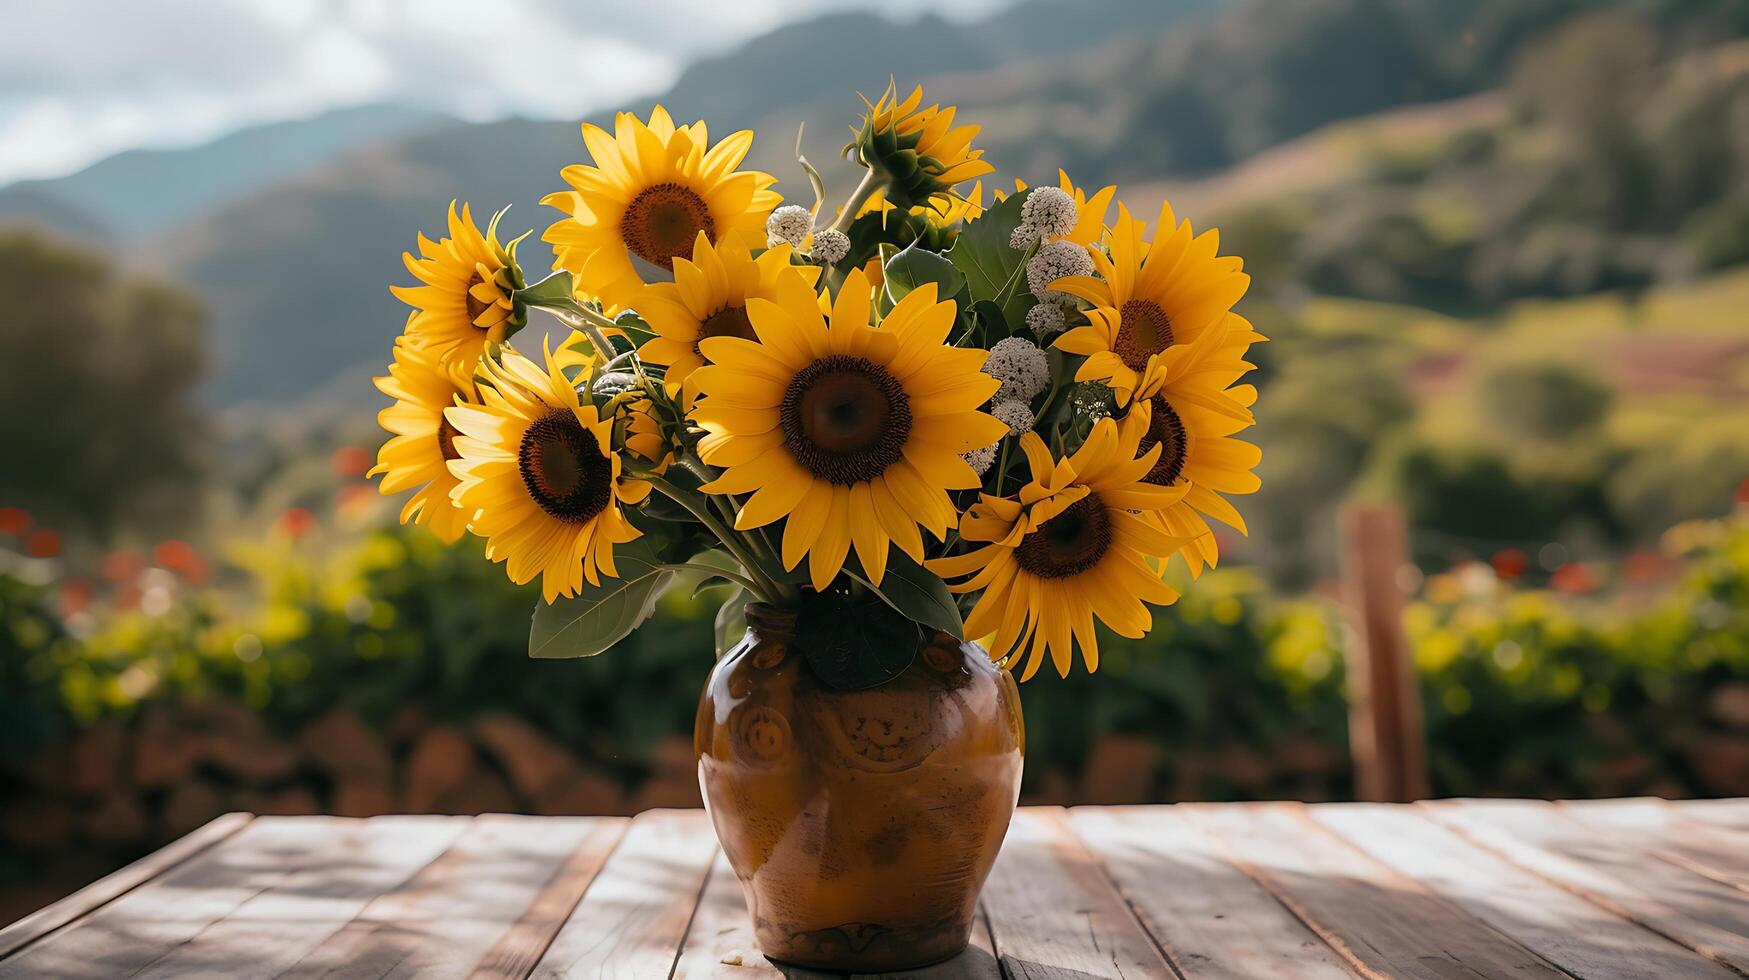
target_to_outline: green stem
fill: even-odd
[[[582,331],[589,337],[599,356],[605,359],[614,357],[614,349],[603,329],[619,329],[613,321],[596,311],[571,299],[545,299],[537,303],[530,303],[545,309],[566,325]]]
[[[678,457],[678,462],[703,483],[707,483],[715,479],[715,475],[711,473],[702,461],[689,450]],[[764,525],[756,530],[756,541],[763,545],[764,554],[773,564],[782,567],[781,552],[768,533],[770,525]],[[729,509],[723,498],[716,499],[725,521],[732,526],[735,516]]]
[[[706,573],[710,576],[725,578],[756,594],[761,590],[751,579],[714,566],[688,562],[677,563],[664,563],[663,568],[692,570]]]
[[[856,217],[862,206],[883,185],[880,177],[873,169],[869,169],[853,192],[847,202],[831,227],[832,230],[845,232]]]
[[[752,590],[762,602],[781,604],[795,599],[794,591],[769,576],[755,557],[748,552],[743,541],[706,506],[695,500],[693,495],[657,477],[646,477],[651,486],[686,509],[712,532],[760,587]]]

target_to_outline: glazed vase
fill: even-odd
[[[1024,732],[1016,684],[979,646],[926,630],[910,664],[887,682],[862,690],[843,690],[823,683],[796,642],[795,614],[752,605],[744,639],[718,660],[703,692],[694,733],[703,798],[727,859],[741,882],[761,952],[776,962],[825,970],[872,972],[905,969],[949,959],[966,947],[981,888],[1009,826],[1021,781]]]

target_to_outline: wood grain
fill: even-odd
[[[1070,825],[1107,870],[1148,931],[1167,949],[1173,962],[1186,978],[1233,978],[1288,975],[1308,979],[1354,976],[1342,959],[1253,879],[1225,858],[1212,839],[1192,824],[1176,806],[1151,807],[1083,807],[1070,810]]]
[[[1623,852],[1550,804],[1540,801],[1462,800],[1422,804],[1430,815],[1516,865],[1537,874],[1586,899],[1741,972],[1749,972],[1749,941],[1740,931],[1749,928],[1749,912],[1737,890],[1675,866]]]
[[[1087,848],[1069,829],[1063,810],[1056,808],[1030,808],[1017,812],[984,893],[984,903],[989,913],[993,940],[1005,973],[1015,980],[1083,980],[1087,978],[1166,978],[1175,976],[1157,945],[1148,936]]]
[[[1656,976],[1679,976],[1705,980],[1730,980],[1734,972],[1509,863],[1412,809],[1362,804],[1334,804],[1307,808],[1314,819],[1364,852],[1417,882],[1576,977],[1586,980],[1628,980]]]
[[[1728,799],[1714,799],[1673,801],[1669,805],[1684,816],[1694,820],[1749,832],[1749,799]]]
[[[593,818],[593,828],[573,850],[514,923],[483,957],[472,975],[473,980],[521,980],[529,975],[621,840],[628,823],[625,818]]]
[[[1214,805],[1182,805],[1194,821],[1223,844],[1229,857],[1242,866],[1358,970],[1368,977],[1407,977],[1446,980],[1461,977],[1555,978],[1565,975],[1527,949],[1429,891],[1418,882],[1372,858],[1313,823],[1300,804]]]
[[[439,816],[393,816],[339,821],[332,842],[282,857],[285,875],[134,975],[139,980],[184,980],[191,977],[223,977],[229,980],[268,980],[284,973],[356,918],[377,897],[398,886],[439,857],[467,828],[470,818]]]
[[[468,977],[533,902],[574,850],[598,828],[599,819],[490,815],[476,818],[442,855],[396,887],[373,899],[353,920],[314,949],[281,977],[353,980],[418,977],[427,980]],[[546,935],[549,940],[561,920],[554,919]]]
[[[1749,832],[1691,819],[1662,800],[1651,798],[1573,801],[1560,804],[1564,813],[1636,850],[1749,892]]]
[[[716,841],[702,810],[654,810],[634,818],[616,850],[610,856],[533,971],[535,978],[626,978],[632,980],[670,975],[717,849]]]
[[[13,923],[0,931],[0,960],[30,944],[190,859],[241,830],[252,818],[249,813],[232,813],[223,815],[163,848],[144,857],[58,901]]]

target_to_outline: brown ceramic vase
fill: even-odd
[[[718,661],[703,692],[694,735],[704,800],[725,854],[741,882],[761,950],[769,959],[799,966],[854,972],[896,971],[950,958],[966,947],[979,893],[1010,823],[1021,779],[1024,734],[1016,684],[980,647],[929,631],[911,664],[890,681],[867,690],[836,690],[821,683],[795,645],[795,615],[753,605],[745,638]]]

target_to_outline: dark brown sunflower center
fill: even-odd
[[[530,496],[550,516],[561,521],[577,524],[586,523],[606,509],[612,498],[612,463],[602,452],[595,436],[584,428],[573,413],[554,411],[534,421],[523,434],[518,453],[519,471]]]
[[[699,353],[698,346],[702,340],[717,337],[736,337],[748,340],[757,340],[756,336],[745,308],[731,305],[723,308],[701,322],[694,348],[695,353]]]
[[[1188,442],[1186,429],[1180,416],[1165,399],[1157,396],[1152,401],[1149,427],[1139,441],[1137,455],[1138,460],[1156,445],[1161,446],[1161,452],[1155,464],[1143,478],[1145,482],[1162,486],[1170,486],[1180,478],[1185,464]]]
[[[460,458],[459,454],[455,448],[454,440],[460,433],[446,417],[440,415],[437,433],[437,441],[443,459],[447,461]]]
[[[489,309],[491,305],[478,299],[473,292],[474,288],[486,280],[477,270],[468,282],[465,297],[467,313],[470,325],[477,325],[475,321]]]
[[[1149,357],[1163,351],[1172,344],[1174,339],[1169,317],[1158,304],[1150,300],[1130,300],[1120,308],[1120,324],[1113,350],[1127,366],[1136,371],[1145,370]]]
[[[789,452],[803,468],[823,480],[846,486],[874,479],[900,459],[912,426],[909,398],[902,385],[883,367],[867,359],[848,355],[831,355],[811,362],[791,379],[780,407],[780,423]]]
[[[672,272],[675,257],[690,255],[696,235],[702,230],[714,241],[714,221],[704,200],[694,191],[678,184],[666,183],[649,187],[638,193],[626,208],[620,224],[621,235],[628,248],[641,259]]]
[[[1110,548],[1112,541],[1111,518],[1106,507],[1096,494],[1090,493],[1024,537],[1015,552],[1016,563],[1025,571],[1037,577],[1052,579],[1072,577],[1095,567]]]

